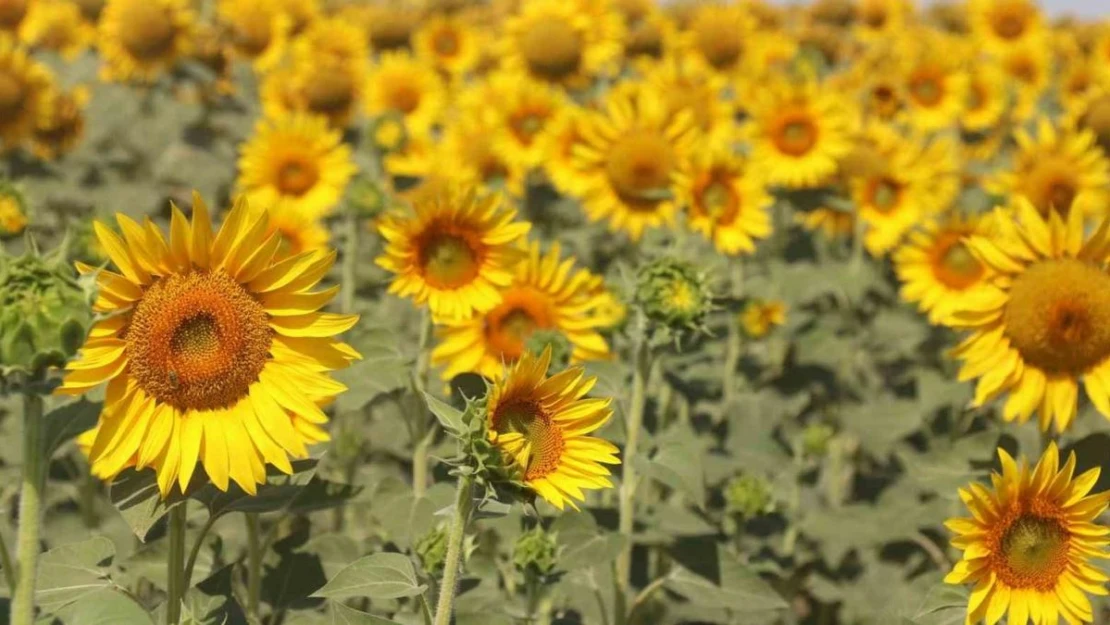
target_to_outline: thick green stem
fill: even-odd
[[[473,500],[471,491],[473,477],[463,476],[459,478],[455,512],[448,538],[447,552],[435,617],[435,625],[450,625],[452,613],[454,597],[458,584],[458,577],[461,567],[461,556],[466,527],[470,516]]]
[[[263,552],[262,547],[259,515],[255,513],[245,513],[245,517],[248,542],[248,554],[247,563],[248,617],[251,623],[260,623],[260,604],[262,573],[262,566]]]
[[[166,625],[176,625],[180,622],[181,606],[187,588],[185,580],[185,539],[187,527],[187,504],[183,502],[170,509],[169,516],[167,569],[168,575],[166,609]]]
[[[635,506],[635,495],[638,480],[634,466],[644,414],[646,395],[646,383],[651,371],[651,359],[650,348],[647,342],[646,320],[641,313],[639,317],[639,326],[636,331],[633,361],[633,379],[626,426],[626,442],[622,457],[622,475],[619,506],[619,531],[626,540],[616,562],[616,581],[615,611],[617,624],[625,623],[627,614],[625,608],[631,584],[631,565],[633,545],[632,537]]]
[[[15,592],[12,599],[10,622],[14,625],[31,625],[34,620],[34,600],[40,544],[43,492],[45,484],[46,461],[42,438],[43,416],[43,399],[30,388],[23,395],[24,418],[23,427],[23,472],[20,498],[17,546],[17,578]]]

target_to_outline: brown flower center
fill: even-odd
[[[943,85],[943,79],[940,73],[925,69],[915,73],[911,78],[909,84],[909,90],[911,95],[918,104],[928,107],[933,107],[941,102],[945,93]]]
[[[873,180],[869,192],[869,202],[872,207],[880,213],[887,214],[897,208],[900,202],[903,192],[903,185],[898,181],[885,176]]]
[[[555,322],[549,296],[529,287],[515,287],[504,293],[502,303],[487,314],[485,322],[485,334],[491,353],[497,354],[507,362],[514,361],[522,355],[528,338],[537,330],[554,328]]]
[[[30,0],[0,0],[0,30],[14,31],[20,25],[26,14]]]
[[[518,44],[531,72],[544,79],[554,81],[562,80],[576,73],[581,65],[584,43],[581,35],[572,24],[560,19],[544,19],[536,22],[521,35]]]
[[[632,132],[617,141],[610,150],[606,164],[606,172],[612,188],[619,197],[635,210],[653,211],[669,189],[673,165],[673,157],[671,148],[665,137],[656,132]]]
[[[698,21],[693,30],[695,45],[707,62],[716,69],[723,70],[733,67],[738,63],[744,50],[742,38],[739,27],[734,23],[727,20],[711,20],[703,19]]]
[[[1007,514],[1011,518],[997,539],[995,551],[991,557],[992,570],[1006,586],[1015,589],[1031,589],[1041,591],[1051,591],[1067,567],[1069,559],[1070,535],[1060,521],[1050,516],[1040,516],[1034,510],[1012,511]],[[1049,508],[1053,506],[1038,506],[1036,501],[1031,507]]]
[[[440,55],[446,57],[451,57],[457,54],[460,48],[460,43],[458,34],[454,29],[446,28],[436,32],[432,38],[432,46],[435,52]]]
[[[807,154],[816,145],[818,136],[818,129],[807,112],[790,112],[781,116],[773,125],[771,134],[773,142],[779,151],[790,156],[798,157]]]
[[[296,159],[281,164],[277,172],[276,186],[283,195],[302,196],[316,185],[319,179],[319,171],[315,164],[308,161]]]
[[[524,472],[524,479],[528,480],[541,478],[551,473],[557,469],[565,447],[565,443],[561,430],[537,402],[529,400],[519,399],[497,407],[492,416],[493,429],[499,434],[518,433],[524,437],[527,450],[525,464],[522,468]]]
[[[959,290],[965,289],[979,282],[985,272],[984,266],[970,251],[966,245],[961,241],[963,233],[950,232],[942,235],[934,246],[932,263],[934,276],[947,287]]]
[[[454,289],[470,284],[479,272],[480,254],[473,244],[463,234],[435,231],[419,247],[419,261],[423,269],[425,280],[434,287],[445,289]]]
[[[354,91],[355,87],[354,78],[349,71],[345,70],[340,66],[332,64],[324,68],[317,67],[304,85],[304,96],[309,109],[314,112],[328,116],[342,115],[349,110],[355,99]]]

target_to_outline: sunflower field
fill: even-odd
[[[0,623],[27,625],[1110,625],[1110,514],[1110,307],[1110,20],[1063,18],[1032,0],[970,0],[914,5],[911,0],[721,0],[0,0]]]

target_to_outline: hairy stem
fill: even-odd
[[[46,458],[42,438],[43,416],[43,398],[32,390],[27,388],[23,396],[24,421],[22,486],[20,497],[17,545],[17,581],[11,605],[11,624],[16,625],[31,625],[34,620],[34,600],[40,544],[40,534],[42,519],[42,504],[45,479]]]
[[[638,452],[638,443],[644,415],[647,379],[651,371],[651,356],[646,334],[646,320],[641,312],[638,319],[633,355],[633,379],[626,426],[626,440],[622,461],[622,475],[619,506],[619,531],[625,537],[625,542],[616,562],[616,583],[615,610],[617,623],[624,623],[627,615],[625,607],[631,584],[631,566],[633,543],[632,539],[635,495],[638,480],[634,466],[634,459]]]
[[[473,501],[471,492],[473,477],[460,475],[456,500],[455,511],[448,538],[448,546],[435,617],[435,625],[450,625],[452,613],[454,597],[458,584],[458,577],[461,567],[462,547]]]
[[[169,520],[167,567],[168,575],[166,609],[166,625],[176,625],[180,622],[181,606],[187,587],[185,579],[185,538],[187,527],[187,504],[183,502],[169,510]]]
[[[252,623],[260,623],[260,605],[263,549],[262,549],[260,520],[258,513],[245,513],[248,544],[247,575],[248,605],[248,617]]]

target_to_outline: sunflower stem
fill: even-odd
[[[43,398],[31,389],[25,389],[23,396],[23,471],[20,497],[17,544],[17,581],[11,605],[11,624],[16,625],[31,625],[34,621],[34,600],[40,544],[42,492],[45,486],[45,471],[46,463],[42,438],[43,414]]]
[[[260,605],[263,551],[262,547],[259,515],[255,513],[245,513],[248,544],[247,577],[248,603],[248,617],[251,623],[260,623]]]
[[[454,596],[458,585],[458,576],[461,566],[461,556],[466,527],[470,516],[473,501],[471,492],[473,480],[471,476],[459,476],[454,518],[450,527],[443,577],[440,584],[440,590],[435,617],[435,625],[450,625],[452,614]]]
[[[625,540],[616,562],[615,614],[618,625],[626,622],[627,613],[626,606],[631,583],[632,538],[634,515],[634,502],[638,479],[634,468],[646,400],[646,383],[652,367],[650,348],[648,344],[646,316],[640,311],[637,318],[638,327],[635,332],[633,355],[633,381],[628,412],[625,447],[623,457],[619,507],[619,531]]]
[[[741,357],[742,341],[739,321],[731,314],[727,322],[728,334],[726,348],[726,356],[722,374],[722,395],[723,403],[726,408],[734,402],[736,394],[735,374]],[[743,260],[739,258],[731,259],[730,276],[730,297],[738,302],[743,294],[744,272]]]
[[[183,502],[170,509],[169,513],[169,519],[167,569],[168,575],[166,609],[166,625],[176,625],[180,622],[181,605],[187,588],[185,578],[185,537],[187,529],[187,504]]]
[[[357,287],[357,266],[360,229],[357,211],[352,206],[345,211],[344,223],[345,252],[341,269],[342,298],[340,303],[343,314],[351,314],[355,306],[355,298]]]

